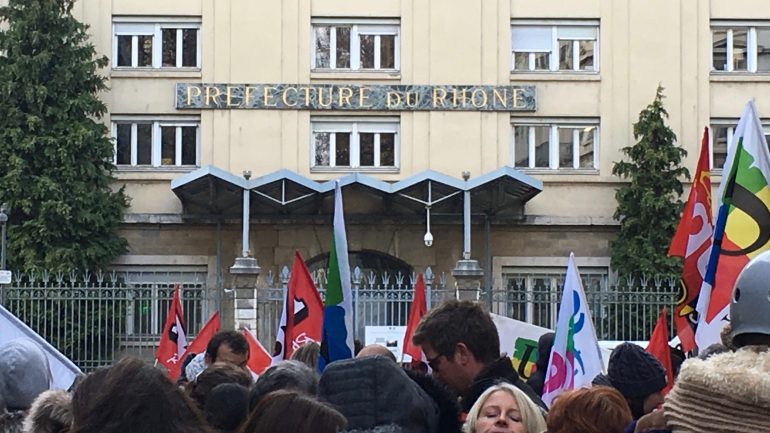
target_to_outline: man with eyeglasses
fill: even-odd
[[[413,336],[413,342],[421,347],[433,372],[434,377],[443,382],[460,396],[460,401],[463,412],[467,413],[484,390],[500,382],[510,383],[525,392],[534,402],[545,410],[547,408],[540,398],[519,376],[513,367],[511,359],[500,355],[500,349],[498,332],[489,314],[476,302],[451,300],[444,303],[438,307],[431,310],[423,317]]]

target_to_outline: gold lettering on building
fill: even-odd
[[[445,107],[445,100],[447,96],[447,90],[440,88],[434,88],[432,96],[432,104],[433,108],[437,108],[439,105],[439,100],[441,108]],[[439,92],[441,94],[439,97]]]
[[[323,97],[324,91],[323,93],[324,89],[323,87],[317,87],[316,90],[318,97],[318,105],[321,107],[331,107],[332,103],[332,90],[331,88],[327,89],[328,91],[328,102],[324,103]]]
[[[273,95],[271,91],[273,90],[277,90],[277,88],[270,86],[264,86],[263,91],[263,105],[266,107],[275,107],[277,106],[275,102],[271,103]]]
[[[519,104],[519,95],[522,91],[522,89],[518,88],[514,88],[512,93],[512,97],[513,107],[515,108],[524,107],[524,105],[523,104]]]
[[[187,89],[187,96],[186,100],[187,102],[187,106],[192,105],[192,98],[194,97],[198,97],[200,96],[202,92],[199,86],[189,86]],[[196,91],[195,95],[193,95],[193,91]]]
[[[233,104],[232,101],[232,93],[234,89],[238,89],[236,88],[238,87],[228,86],[226,88],[226,106],[229,108],[238,106],[238,104]]]
[[[258,88],[251,86],[246,86],[244,93],[244,106],[249,107],[251,106],[252,102],[253,95],[252,92]]]
[[[221,93],[220,89],[218,87],[206,86],[205,89],[205,101],[204,105],[208,105],[213,104],[215,107],[219,103],[218,99]]]
[[[340,108],[345,104],[350,105],[350,99],[353,95],[353,90],[348,87],[340,87],[338,90],[338,104]]]
[[[467,89],[463,87],[459,94],[461,102],[462,103],[458,104],[458,90],[455,86],[452,90],[452,103],[453,107],[466,107],[467,97]]]
[[[395,108],[401,105],[401,95],[398,93],[394,91],[388,91],[386,97],[386,102],[387,108]]]
[[[369,105],[365,105],[366,99],[367,101],[368,95],[365,93],[369,90],[367,87],[363,86],[359,88],[359,108],[370,108],[373,106]]]
[[[494,104],[498,102],[498,100],[503,107],[507,107],[508,105],[508,89],[503,89],[503,94],[501,95],[499,90],[497,88],[493,88],[495,89],[492,89],[492,103]]]
[[[410,108],[414,108],[418,105],[419,101],[419,93],[417,92],[406,92],[405,98],[406,106]]]
[[[283,91],[281,96],[283,104],[288,107],[293,107],[297,105],[296,97],[298,93],[298,89],[294,87],[286,87]],[[294,103],[290,103],[288,99],[288,95],[289,91],[293,91],[294,93]]]
[[[303,88],[305,95],[304,103],[306,107],[310,107],[310,95],[312,88],[310,87],[306,87],[304,88]]]
[[[473,90],[471,94],[471,101],[472,105],[476,108],[481,108],[486,106],[488,102],[488,97],[486,91],[483,89],[478,88]],[[481,102],[477,104],[478,99],[477,95],[481,94]]]

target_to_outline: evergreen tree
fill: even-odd
[[[666,256],[668,248],[673,236],[683,207],[681,178],[689,178],[689,171],[680,165],[687,152],[675,143],[677,135],[664,123],[668,115],[663,105],[663,88],[659,85],[654,102],[640,112],[638,122],[633,125],[633,131],[637,144],[621,149],[630,161],[615,162],[612,173],[630,181],[619,188],[616,193],[617,207],[614,216],[620,223],[620,230],[617,239],[610,244],[612,266],[621,276],[630,275],[637,278],[644,275],[650,278],[654,276],[678,277],[681,269],[681,259]]]
[[[97,55],[95,48],[88,40],[87,27],[71,15],[74,0],[10,0],[7,6],[0,8],[0,96],[0,201],[9,204],[8,243],[9,269],[40,269],[61,270],[102,268],[126,250],[127,242],[116,234],[128,201],[123,189],[113,190],[113,144],[101,119],[107,110],[98,93],[106,90],[105,78],[98,71],[108,64],[106,57]]]

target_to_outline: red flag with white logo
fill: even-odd
[[[310,274],[299,252],[295,250],[295,258],[292,268],[281,318],[277,332],[275,345],[272,358],[273,364],[290,358],[293,352],[308,341],[320,342],[323,323],[323,304]]]
[[[182,356],[186,349],[187,345],[181,302],[179,298],[180,284],[175,285],[173,297],[163,329],[156,354],[156,360],[170,370],[177,364],[182,362]]]
[[[197,354],[205,352],[209,342],[212,338],[221,328],[220,316],[218,312],[215,312],[189,345],[184,353],[180,358],[180,362],[174,365],[168,371],[168,375],[172,380],[176,380],[179,376],[181,372],[181,368],[185,358],[190,354]],[[193,378],[187,378],[191,380]]]
[[[706,127],[701,144],[701,151],[691,189],[680,221],[667,255],[683,257],[683,268],[680,283],[680,292],[673,314],[673,318],[684,352],[691,352],[695,347],[695,327],[698,322],[696,310],[701,289],[705,277],[711,251],[713,230],[710,171],[709,166],[709,141],[708,130]]]

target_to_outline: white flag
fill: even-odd
[[[49,366],[52,377],[52,381],[51,388],[68,390],[77,376],[82,374],[81,370],[70,360],[62,354],[42,337],[2,306],[0,304],[0,346],[18,338],[26,338],[33,341],[42,348],[49,362]]]
[[[544,386],[542,399],[549,407],[555,398],[564,391],[591,385],[592,380],[599,374],[603,372],[604,366],[593,323],[584,292],[580,275],[574,260],[574,254],[570,253],[567,271],[558,316],[554,342],[550,357]]]

